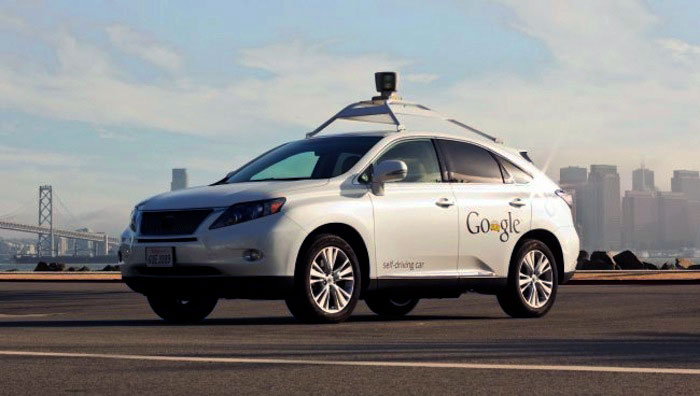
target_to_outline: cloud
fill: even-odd
[[[399,68],[408,65],[409,61],[382,54],[345,56],[330,53],[322,46],[296,41],[285,42],[241,50],[234,59],[239,65],[265,72],[265,77],[248,77],[222,81],[214,86],[194,83],[185,76],[175,75],[150,83],[132,81],[116,67],[108,52],[65,31],[60,31],[48,37],[37,35],[36,39],[47,45],[56,55],[58,66],[47,71],[32,64],[18,64],[0,58],[0,107],[61,119],[87,122],[96,125],[135,126],[191,135],[252,137],[295,126],[304,132],[352,98],[364,98],[373,94],[371,75],[375,70]],[[167,51],[155,51],[156,46],[124,26],[111,26],[109,30],[113,41],[125,49],[146,56],[159,55],[149,58],[163,65],[172,63]]]
[[[536,77],[494,73],[465,78],[449,88],[447,96],[435,99],[464,120],[504,138],[506,143],[531,150],[541,164],[551,157],[550,174],[558,179],[558,168],[571,164],[607,163],[620,165],[625,188],[629,183],[629,173],[646,156],[648,166],[656,169],[659,182],[665,189],[672,170],[677,166],[700,168],[700,160],[694,155],[700,142],[700,113],[696,110],[700,99],[700,65],[696,47],[678,39],[657,41],[653,36],[661,21],[639,1],[528,2],[504,1],[513,14],[509,26],[539,41],[549,49],[553,61],[541,69]],[[561,142],[555,150],[552,142]],[[681,56],[686,62],[677,62]]]
[[[27,149],[8,146],[0,145],[0,166],[7,167],[25,167],[29,166],[40,167],[51,166],[64,167],[69,166],[71,167],[76,166],[83,161],[79,158],[74,156],[44,151]]]
[[[0,29],[6,29],[20,32],[26,30],[27,26],[24,20],[13,15],[2,12],[0,12]]]
[[[159,67],[174,72],[181,68],[182,60],[181,56],[161,43],[146,34],[137,31],[127,26],[115,24],[106,28],[106,31],[112,43],[123,51],[129,54],[135,55]]]
[[[137,140],[135,136],[122,132],[117,132],[109,130],[103,127],[97,126],[96,128],[98,135],[101,139],[117,141],[126,142],[132,142]]]
[[[686,62],[695,62],[696,66],[700,58],[700,46],[693,45],[678,39],[668,38],[670,39],[661,39],[657,41],[660,46],[669,51],[674,58]]]
[[[426,84],[430,83],[438,79],[440,77],[436,74],[426,73],[409,73],[400,76],[402,80],[412,82]]]

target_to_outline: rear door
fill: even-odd
[[[448,181],[454,192],[459,215],[459,249],[458,269],[461,278],[507,276],[511,254],[520,236],[530,229],[531,217],[530,193],[527,187],[513,182],[513,177],[503,169],[498,156],[481,146],[465,142],[439,139],[438,144],[445,163]]]

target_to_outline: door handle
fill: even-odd
[[[455,204],[456,203],[452,200],[448,198],[440,198],[435,202],[437,206],[444,207],[449,207]]]
[[[526,205],[526,203],[520,198],[516,198],[509,202],[509,205],[516,208],[520,208]]]

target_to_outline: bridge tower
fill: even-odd
[[[39,186],[39,208],[38,225],[47,227],[51,230],[49,234],[38,234],[37,251],[38,256],[49,256],[53,257],[55,252],[55,244],[53,226],[53,210],[52,187],[49,185]]]

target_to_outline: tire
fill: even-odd
[[[359,264],[357,257],[351,246],[344,239],[332,234],[318,234],[311,242],[309,246],[300,256],[295,273],[294,289],[291,295],[286,298],[286,303],[291,313],[300,321],[310,323],[338,323],[347,319],[352,313],[358,301],[361,288],[361,276]]]
[[[192,324],[200,322],[206,318],[213,310],[217,303],[218,298],[209,296],[199,296],[188,298],[183,298],[175,296],[151,295],[146,297],[152,309],[159,317],[168,322],[181,324],[186,323]]]
[[[526,240],[514,255],[509,268],[508,282],[506,288],[497,295],[498,301],[504,312],[515,318],[529,318],[540,317],[546,314],[554,304],[558,288],[558,274],[556,262],[550,250],[543,242],[536,240]]]
[[[365,302],[370,309],[372,311],[378,315],[385,317],[400,317],[406,315],[414,309],[418,303],[420,299],[402,297],[380,296],[373,296],[365,299]]]

